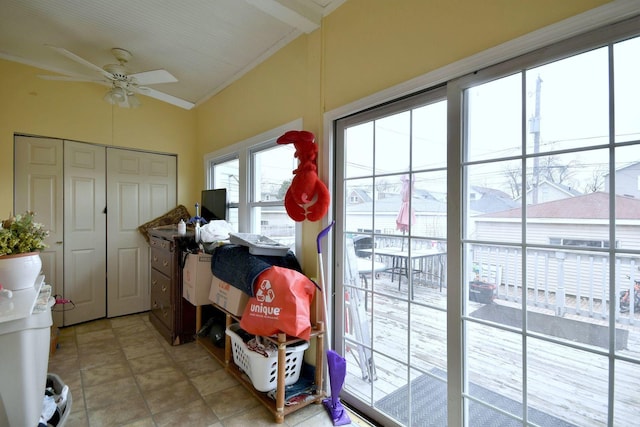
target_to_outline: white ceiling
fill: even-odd
[[[134,55],[127,65],[129,74],[164,68],[177,78],[178,82],[152,85],[153,89],[185,101],[183,108],[203,102],[220,91],[301,34],[312,32],[319,27],[321,19],[347,0],[193,0],[179,1],[163,0],[0,0],[0,58],[25,64],[60,74],[93,78],[101,77],[96,71],[70,59],[47,45],[63,48],[100,67],[116,62],[110,51],[113,47],[124,48]],[[49,84],[67,85],[79,83],[58,81],[53,81]]]

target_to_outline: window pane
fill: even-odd
[[[464,167],[464,175],[467,183],[464,198],[466,210],[465,219],[465,237],[469,239],[491,241],[514,242],[520,242],[522,238],[521,225],[521,211],[517,208],[521,207],[522,175],[519,161],[506,161],[468,166]]]
[[[562,425],[561,420],[569,425],[584,426],[607,426],[608,378],[608,362],[606,357],[529,337],[528,342],[528,367],[527,371],[528,381],[529,418],[537,424],[550,426]],[[556,421],[547,418],[546,422],[536,421],[533,408],[554,417]],[[579,380],[569,382],[572,377]]]
[[[415,180],[411,202],[411,207],[415,212],[416,221],[412,228],[412,235],[434,239],[446,239],[446,234],[447,220],[446,215],[447,213],[446,170],[438,171],[419,173],[413,175]]]
[[[527,117],[529,121],[527,132],[527,153],[536,153],[608,143],[609,123],[608,60],[607,48],[601,48],[535,68],[527,72]]]
[[[412,153],[411,157],[413,170],[420,170],[446,167],[447,155],[446,151],[447,143],[446,114],[447,101],[442,101],[414,109],[412,113]]]
[[[465,266],[465,274],[467,278],[465,285],[467,300],[467,311],[472,316],[493,322],[508,325],[514,328],[522,328],[521,316],[514,315],[510,312],[498,310],[501,303],[518,303],[512,305],[519,306],[522,300],[522,250],[516,246],[510,246],[486,244],[465,244],[464,247],[467,254]]]
[[[345,231],[350,232],[372,232],[373,226],[373,179],[370,178],[366,179],[358,179],[345,181],[345,216],[344,223]]]
[[[470,395],[484,403],[493,405],[518,417],[523,417],[522,404],[522,339],[520,334],[470,322],[467,325],[467,344],[470,350],[467,360],[468,364],[468,380],[467,391]],[[491,425],[517,425],[511,419],[497,412],[491,411]],[[470,408],[470,426],[482,424],[478,418],[473,418],[481,404],[474,401],[469,401]]]
[[[608,150],[592,150],[566,154],[538,157],[527,160],[527,171],[533,171],[531,181],[530,189],[527,193],[527,242],[532,243],[547,244],[552,243],[552,239],[562,239],[556,242],[564,246],[593,247],[604,247],[608,245],[609,233],[609,194],[603,191],[608,162]]]
[[[228,161],[213,164],[213,188],[227,188],[227,198],[229,203],[239,203],[239,160],[235,158]]]
[[[467,90],[465,96],[467,119],[465,123],[467,160],[473,161],[518,155],[521,153],[522,127],[521,74],[516,74],[476,86]]]
[[[295,222],[287,215],[283,206],[270,206],[268,207],[254,207],[252,210],[252,216],[258,226],[252,233],[264,235],[284,245],[288,246],[295,251]]]
[[[403,172],[408,171],[411,165],[410,138],[411,114],[409,110],[401,113],[379,119],[375,121],[375,166],[376,174],[383,174]]]
[[[238,215],[240,210],[236,207],[229,207],[228,211],[228,215],[227,222],[231,224],[232,227],[235,232],[239,232],[239,226],[238,228],[239,220]]]
[[[615,124],[616,142],[630,141],[640,139],[640,121],[638,118],[638,111],[637,104],[640,97],[640,79],[637,78],[640,74],[640,36],[626,41],[618,43],[614,45],[614,75],[615,97]]]
[[[616,400],[614,408],[614,426],[633,425],[640,417],[640,405],[638,405],[638,401],[634,398],[637,388],[638,374],[637,376],[638,364],[619,360],[615,361],[615,382],[614,395],[621,397]]]
[[[345,178],[350,178],[362,176],[371,176],[373,173],[373,162],[374,152],[373,147],[374,143],[373,134],[373,122],[369,122],[358,125],[346,129],[344,137],[345,163]]]
[[[640,250],[640,232],[639,234],[640,221],[640,145],[631,145],[633,146],[619,147],[615,149],[615,187],[616,199],[615,203],[616,211],[615,215],[616,233],[616,242],[619,248],[635,250]],[[606,178],[607,185],[609,181],[609,175]]]
[[[251,196],[251,202],[282,201],[293,177],[292,173],[297,167],[297,160],[294,156],[295,148],[293,144],[287,144],[283,145],[276,145],[272,147],[253,152],[252,159],[253,192]]]
[[[608,174],[608,152],[604,150],[591,150],[559,155],[541,156],[527,160],[527,179],[528,183],[527,204],[545,203],[598,192],[605,191],[605,178]]]

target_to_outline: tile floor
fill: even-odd
[[[61,329],[56,353],[50,357],[49,372],[57,374],[70,388],[72,395],[72,409],[64,427],[135,426],[210,426],[215,427],[250,426],[333,426],[322,405],[310,405],[287,416],[283,424],[276,424],[272,414],[197,343],[170,346],[149,322],[147,313],[110,319],[104,319]],[[369,423],[350,413],[353,426],[369,426]]]

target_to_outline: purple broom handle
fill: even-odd
[[[317,237],[317,253],[320,254],[322,253],[321,246],[321,239],[325,236],[327,235],[331,228],[335,223],[334,219],[330,224],[319,233]]]

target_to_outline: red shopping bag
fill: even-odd
[[[291,269],[277,266],[273,266],[260,274],[257,278],[254,285],[254,296],[249,299],[240,322],[240,327],[251,334],[268,336],[283,332],[290,336],[309,340],[311,328],[310,317],[310,308],[316,287],[313,282],[301,273]]]

